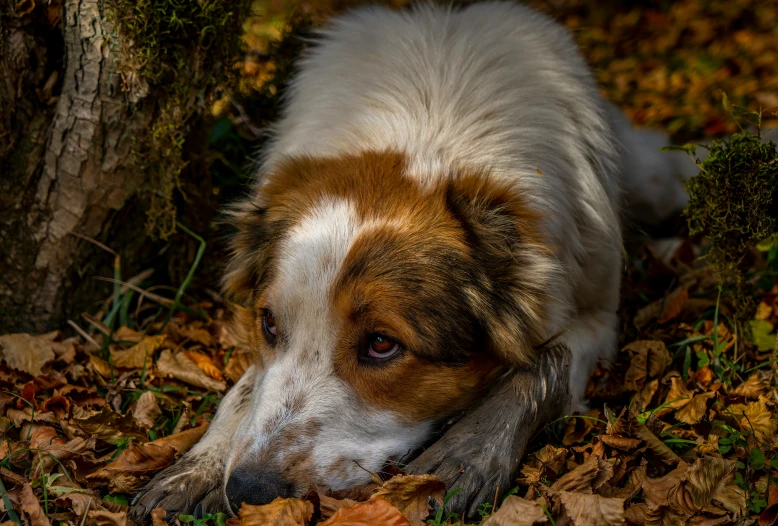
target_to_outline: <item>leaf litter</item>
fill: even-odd
[[[570,415],[535,435],[511,488],[500,489],[467,523],[494,526],[555,525],[778,524],[778,462],[776,390],[778,297],[775,238],[764,247],[752,265],[761,290],[756,311],[747,328],[733,323],[732,307],[720,298],[714,273],[698,259],[708,245],[698,237],[680,239],[671,258],[660,258],[649,245],[632,251],[624,286],[622,348],[615,363],[599,364],[586,389],[593,409],[585,415]],[[0,335],[0,431],[0,491],[4,525],[126,525],[130,495],[189,449],[204,432],[223,394],[252,363],[252,355],[230,336],[224,307],[216,301],[182,304],[167,299],[162,310],[172,305],[166,320],[120,316],[110,303],[71,338],[60,333]],[[658,125],[682,138],[731,133],[736,129],[718,105],[720,87],[745,106],[756,87],[756,103],[778,107],[778,77],[774,31],[778,10],[773,2],[758,0],[745,7],[721,0],[676,3],[664,11],[636,5],[615,13],[594,9],[582,0],[553,3],[553,15],[573,30],[608,97],[619,104],[637,124]],[[301,499],[279,499],[265,506],[243,505],[237,518],[216,514],[198,520],[185,515],[175,519],[179,524],[226,526],[273,524],[379,525],[459,524],[460,517],[435,507],[446,501],[446,486],[433,476],[408,476],[396,470],[394,477],[349,490],[310,494]],[[152,510],[153,526],[164,525],[166,511]],[[265,68],[254,65],[258,86],[269,79]],[[734,27],[733,39],[721,38]]]

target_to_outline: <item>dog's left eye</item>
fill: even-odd
[[[387,359],[393,356],[399,352],[402,346],[396,341],[386,336],[378,334],[374,334],[369,337],[367,353],[370,358],[381,360]]]
[[[262,323],[263,329],[265,336],[269,343],[275,343],[277,336],[277,332],[276,321],[274,316],[272,312],[268,310],[263,310]]]

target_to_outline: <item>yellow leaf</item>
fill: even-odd
[[[138,343],[132,347],[126,350],[111,350],[111,362],[114,367],[134,369],[143,368],[147,358],[148,358],[163,345],[166,339],[166,335],[156,335],[154,336],[146,336]]]

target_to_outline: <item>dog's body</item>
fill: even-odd
[[[238,229],[225,282],[226,292],[244,306],[241,325],[262,358],[226,396],[204,439],[178,463],[160,474],[136,501],[136,518],[159,504],[172,513],[207,511],[303,494],[313,485],[336,489],[363,483],[389,459],[401,460],[431,438],[441,420],[462,409],[469,414],[409,467],[416,471],[430,470],[448,479],[462,468],[460,506],[494,493],[494,483],[506,484],[535,425],[563,409],[568,378],[574,408],[582,405],[586,379],[597,361],[615,355],[621,256],[620,211],[623,193],[632,198],[631,205],[660,219],[682,207],[684,196],[673,156],[660,157],[661,135],[635,131],[600,95],[568,32],[544,16],[512,3],[483,3],[461,10],[423,5],[405,13],[370,7],[339,18],[321,33],[318,43],[301,63],[271,145],[266,149],[252,195],[232,212]],[[555,351],[540,351],[550,338],[559,344]]]

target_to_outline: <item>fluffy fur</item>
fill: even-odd
[[[289,91],[285,112],[262,159],[251,196],[234,209],[233,255],[225,277],[225,291],[243,305],[242,322],[249,344],[260,352],[258,366],[240,384],[241,395],[227,396],[202,443],[171,469],[161,473],[135,502],[136,518],[158,504],[173,512],[190,512],[199,501],[201,511],[305,493],[313,484],[336,489],[365,482],[390,458],[399,462],[433,436],[441,421],[458,410],[469,410],[468,416],[409,467],[454,476],[465,490],[456,503],[463,508],[508,480],[532,428],[564,407],[568,381],[574,407],[582,407],[586,378],[596,362],[615,355],[621,248],[619,212],[625,197],[656,220],[675,212],[684,202],[676,155],[656,153],[664,137],[637,131],[603,99],[568,33],[548,18],[511,2],[488,2],[459,10],[426,4],[405,12],[369,7],[333,20],[303,60]],[[386,334],[402,342],[403,352],[379,365],[359,359],[371,334]],[[278,338],[263,335],[262,316],[271,310],[277,322]],[[485,437],[474,431],[475,427],[504,430]],[[552,338],[560,351],[539,351]],[[451,463],[465,457],[465,471]],[[208,484],[196,482],[207,472]]]

